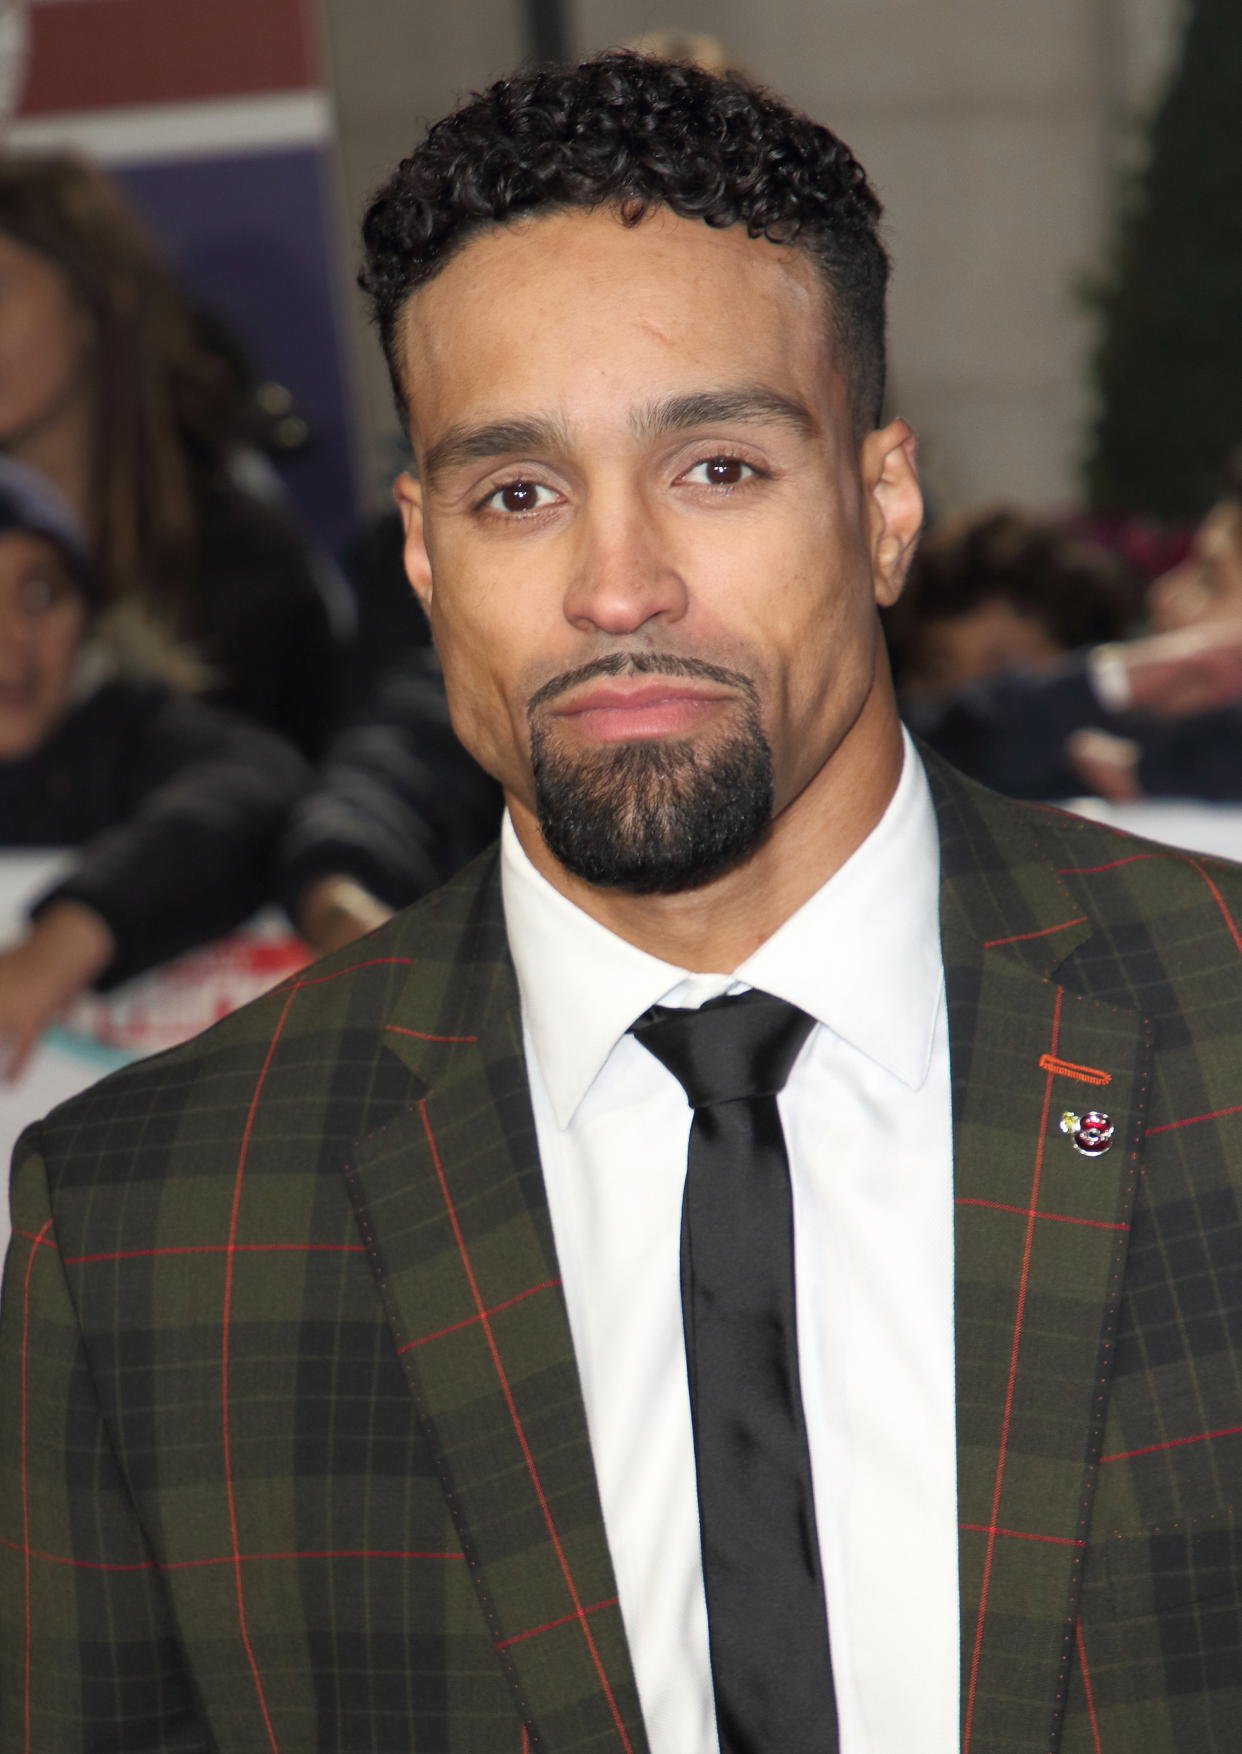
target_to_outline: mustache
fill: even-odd
[[[589,681],[623,675],[658,675],[711,682],[740,691],[755,708],[758,703],[757,689],[751,679],[744,674],[695,658],[653,653],[615,653],[556,676],[540,686],[530,698],[527,709],[528,718],[551,701]]]

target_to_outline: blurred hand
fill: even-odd
[[[0,954],[0,1079],[11,1082],[19,1076],[35,1044],[59,1011],[99,975],[115,953],[111,932],[98,915],[80,903],[68,900],[55,903],[39,916],[24,939]]]
[[[1132,740],[1119,737],[1095,728],[1085,728],[1072,733],[1066,743],[1066,755],[1089,793],[1100,798],[1121,803],[1139,801],[1143,796],[1137,775],[1141,747]]]
[[[1133,709],[1168,717],[1188,715],[1216,709],[1242,699],[1242,620],[1234,619],[1135,640],[1110,648],[1124,663]]]
[[[351,942],[382,924],[392,917],[394,911],[351,877],[332,875],[315,880],[300,896],[295,924],[303,937],[317,950],[326,953]]]

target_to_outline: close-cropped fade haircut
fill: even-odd
[[[572,68],[528,70],[499,81],[436,124],[373,197],[363,223],[365,261],[359,280],[371,301],[399,408],[404,416],[403,387],[396,357],[401,313],[410,294],[431,280],[471,238],[498,224],[557,211],[610,207],[630,226],[658,207],[717,228],[743,224],[750,236],[800,248],[815,265],[824,284],[833,340],[838,350],[858,437],[880,423],[885,380],[885,296],[890,263],[877,231],[881,208],[861,166],[836,135],[734,73],[711,74],[698,67],[613,50]]]

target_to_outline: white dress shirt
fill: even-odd
[[[517,972],[537,1133],[612,1560],[652,1754],[716,1754],[679,1282],[680,1211],[691,1115],[680,1084],[626,1029],[653,1002],[695,1006],[723,991],[754,986],[794,1003],[817,1020],[779,1100],[793,1180],[800,1363],[843,1754],[953,1754],[958,1745],[958,1602],[953,1341],[952,1181],[949,1064],[938,926],[939,835],[923,769],[908,740],[902,778],[882,821],[843,867],[735,971],[691,975],[623,941],[573,905],[532,868],[506,819],[501,840],[506,925]]]

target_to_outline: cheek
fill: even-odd
[[[511,657],[516,671],[519,655],[511,643],[473,619],[440,611],[436,601],[431,618],[433,635],[442,667],[452,722],[456,736],[482,766],[502,783],[509,783],[520,766],[519,758],[525,748],[524,716],[517,703],[522,697],[504,661]]]
[[[27,309],[24,322],[19,323],[13,351],[24,358],[27,373],[32,380],[36,378],[48,386],[58,386],[72,380],[82,367],[85,344],[78,315],[61,295],[44,307]]]
[[[38,649],[39,669],[47,695],[57,695],[57,706],[68,691],[74,675],[84,629],[84,617],[80,609],[75,606],[53,617],[42,631]]]
[[[849,588],[843,580],[839,589],[814,593],[780,631],[778,647],[769,646],[770,657],[783,669],[787,733],[795,748],[805,744],[807,749],[834,740],[842,724],[852,720],[873,685],[880,634],[876,608],[869,589]]]

